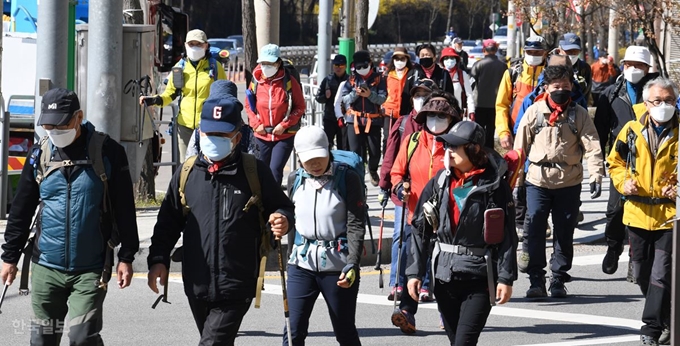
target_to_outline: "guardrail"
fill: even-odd
[[[226,74],[228,80],[235,82],[240,82],[245,81],[245,70],[246,70],[245,66],[244,59],[239,59],[239,56],[235,56],[226,63],[222,64]]]

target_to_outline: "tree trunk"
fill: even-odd
[[[401,23],[400,16],[399,12],[396,13],[397,19],[397,29],[398,43],[402,43],[401,36]]]
[[[144,24],[144,19],[143,12],[141,7],[140,0],[123,0],[123,7],[124,11],[129,9],[129,12],[124,12],[124,20],[125,24]]]
[[[257,64],[257,43],[254,4],[254,0],[242,0],[242,31],[244,38],[244,61],[246,82],[248,86],[252,78],[252,71]]]
[[[368,50],[368,0],[357,0],[356,5],[356,21],[355,42],[356,50]]]
[[[447,22],[445,30],[447,30],[447,34],[451,24],[452,9],[454,0],[449,0],[449,5],[448,9]],[[468,37],[471,37],[472,25],[470,25],[470,33]],[[474,16],[473,17],[474,19]]]

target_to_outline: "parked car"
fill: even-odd
[[[233,39],[237,41],[237,47],[243,48],[244,46],[244,42],[243,35],[231,35],[226,38],[228,39]]]
[[[312,84],[316,85],[318,81],[318,55],[315,55],[314,58],[311,71],[309,71],[309,74],[308,79],[310,84]],[[332,53],[330,57],[331,62],[334,59],[337,54]],[[304,73],[306,69],[303,69],[301,73],[306,74]],[[325,77],[324,75],[322,78]]]
[[[466,68],[471,69],[474,64],[475,63],[483,58],[484,56],[482,48],[484,48],[481,46],[476,46],[471,49],[468,53],[468,64]]]
[[[221,50],[228,50],[231,60],[235,57],[240,56],[243,50],[242,47],[238,47],[238,42],[236,39],[220,38],[213,38],[207,40],[210,45],[210,52],[213,56],[217,56]]]
[[[378,72],[382,73],[386,70],[388,65],[392,58],[394,52],[393,50],[388,52],[383,56],[383,58],[378,67]],[[414,52],[408,51],[411,60],[414,64],[417,60],[417,58]]]
[[[463,51],[467,52],[469,54],[472,49],[477,46],[481,44],[481,40],[463,40]]]

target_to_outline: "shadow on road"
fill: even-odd
[[[637,302],[644,298],[640,295],[614,295],[611,294],[607,295],[570,295],[566,298],[557,299],[548,297],[546,298],[513,298],[512,302],[523,303],[544,303],[540,305],[543,306],[579,305],[610,303],[620,303]]]
[[[638,332],[638,330],[628,328],[610,327],[599,325],[569,324],[536,324],[534,325],[525,325],[513,327],[497,326],[485,327],[482,333],[495,332],[499,333],[512,332],[522,332],[530,334],[545,334],[546,330],[550,330],[550,334],[580,334],[570,338],[565,338],[562,340],[579,340],[586,339],[618,336]]]

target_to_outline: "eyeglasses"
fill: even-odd
[[[674,105],[675,103],[676,102],[672,99],[667,99],[663,100],[658,99],[654,100],[649,100],[645,101],[655,106],[656,107],[660,106],[661,104]]]

